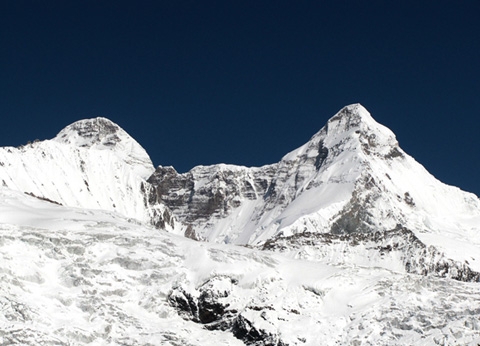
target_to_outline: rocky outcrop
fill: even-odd
[[[466,262],[455,261],[448,258],[441,252],[433,246],[427,246],[410,230],[398,225],[395,229],[387,231],[364,232],[335,234],[331,233],[322,234],[316,233],[308,233],[298,234],[288,237],[279,237],[269,240],[263,245],[262,250],[293,253],[297,256],[304,258],[308,256],[314,260],[328,259],[332,262],[344,263],[348,262],[349,255],[354,254],[357,258],[357,262],[364,263],[371,262],[371,265],[382,266],[388,269],[397,270],[402,267],[406,273],[434,276],[468,282],[480,282],[480,273],[472,270]]]
[[[281,339],[278,333],[263,329],[251,316],[251,311],[267,320],[265,310],[273,310],[273,308],[251,305],[242,307],[242,311],[237,310],[235,307],[230,306],[229,302],[232,298],[234,286],[238,284],[238,280],[225,276],[213,276],[193,292],[189,292],[184,288],[180,286],[174,287],[168,296],[168,300],[171,306],[174,307],[183,318],[194,322],[203,324],[206,329],[228,331],[247,345],[260,346],[282,346],[286,345]]]
[[[176,308],[184,318],[200,323],[205,324],[208,329],[216,329],[225,330],[229,328],[232,322],[233,317],[239,312],[229,307],[229,304],[225,302],[225,298],[230,296],[232,289],[232,285],[239,283],[234,279],[228,277],[214,276],[201,285],[194,293],[190,293],[181,287],[175,287],[170,294],[168,298],[170,304]]]
[[[272,189],[270,175],[274,171],[267,166],[263,169],[249,169],[245,167],[241,167],[222,165],[207,167],[197,167],[188,173],[178,174],[173,167],[158,167],[148,181],[155,189],[156,196],[155,201],[163,203],[173,210],[179,219],[188,224],[208,221],[213,217],[221,218],[229,215],[231,210],[241,205],[241,200],[253,200],[264,198],[269,188]]]

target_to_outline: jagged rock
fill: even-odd
[[[210,324],[212,329],[220,329],[225,325],[225,321],[221,324],[211,324],[221,319],[225,320],[227,316],[230,317],[237,312],[236,310],[228,309],[229,305],[221,302],[230,295],[232,289],[232,285],[236,285],[237,281],[228,277],[214,276],[201,285],[196,291],[192,293],[186,292],[184,288],[180,287],[175,287],[169,295],[168,299],[171,305],[177,308],[185,318],[204,324]]]
[[[176,308],[180,315],[185,318],[193,320],[195,322],[199,322],[200,320],[198,316],[198,303],[196,299],[190,294],[183,289],[179,287],[177,287],[169,294],[168,299],[169,304]]]
[[[277,333],[271,333],[264,330],[255,326],[255,324],[243,315],[239,314],[235,320],[232,326],[232,332],[234,336],[243,341],[246,345],[255,346],[287,346],[279,337]]]
[[[253,200],[264,196],[270,184],[269,177],[262,177],[261,169],[251,175],[241,167],[219,165],[217,171],[202,167],[198,167],[187,173],[179,174],[171,167],[158,167],[147,181],[155,187],[157,200],[162,202],[175,212],[184,223],[198,222],[199,220],[208,221],[213,215],[221,217],[229,214],[232,209],[239,206],[239,198]]]
[[[389,269],[396,270],[401,266],[407,273],[423,275],[430,275],[462,281],[471,282],[480,282],[480,273],[472,270],[467,263],[450,259],[433,246],[428,247],[410,230],[398,225],[395,229],[387,231],[363,232],[334,234],[330,233],[322,234],[306,232],[288,237],[279,237],[269,240],[262,246],[262,250],[297,253],[302,254],[308,249],[311,258],[317,260],[327,257],[331,259],[338,258],[340,263],[348,260],[347,253],[354,253],[358,256],[364,257],[364,261],[369,261],[371,265],[384,266]],[[392,266],[392,260],[398,259],[399,266]]]
[[[273,333],[256,326],[245,314],[235,309],[230,308],[230,304],[226,302],[232,293],[233,286],[239,283],[234,279],[222,276],[213,276],[193,292],[188,292],[182,287],[177,287],[172,290],[168,297],[169,304],[176,308],[180,315],[184,318],[204,325],[207,330],[217,330],[230,331],[236,337],[244,341],[246,345],[265,346],[276,346],[285,345],[279,337],[278,333]],[[243,308],[250,311],[253,310],[261,316],[265,315],[262,307],[249,306]]]

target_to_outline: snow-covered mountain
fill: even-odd
[[[284,156],[279,163],[257,168],[221,165],[195,167],[189,173],[179,174],[171,167],[158,167],[148,181],[156,187],[157,200],[167,205],[178,219],[188,227],[187,234],[197,239],[226,243],[257,245],[286,237],[324,233],[348,236],[352,234],[380,232],[402,229],[412,232],[419,246],[415,251],[430,250],[431,261],[414,270],[444,273],[443,256],[456,262],[450,275],[454,276],[466,266],[480,273],[480,201],[475,195],[444,184],[437,180],[400,148],[394,134],[390,130],[374,121],[368,111],[357,103],[344,108],[304,145]],[[355,252],[366,260],[373,255],[358,247]],[[404,239],[396,238],[404,248],[411,247],[408,235]],[[404,258],[396,265],[411,266],[408,259]],[[342,261],[344,257],[339,254],[329,254]],[[327,246],[330,253],[334,249]]]
[[[0,345],[243,345],[410,345],[480,345],[480,201],[476,196],[439,182],[400,148],[392,131],[377,123],[360,104],[345,107],[304,145],[284,156],[279,163],[253,168],[230,165],[200,166],[180,175],[171,166],[154,168],[145,150],[117,125],[105,118],[82,120],[65,128],[54,139],[31,143],[19,148],[0,147]]]
[[[0,148],[0,185],[60,204],[74,207],[115,211],[125,216],[149,223],[158,223],[165,227],[170,227],[168,213],[161,204],[149,206],[147,202],[143,184],[154,171],[153,165],[146,151],[120,127],[106,118],[96,118],[76,122],[66,127],[53,140],[39,141],[17,148],[10,147]]]

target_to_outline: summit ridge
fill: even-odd
[[[138,171],[140,175],[147,179],[154,169],[151,159],[143,147],[118,125],[109,119],[101,117],[81,120],[67,126],[57,134],[53,141],[66,144],[83,149],[102,150],[107,150],[116,154],[121,159],[130,164],[131,167]]]
[[[124,132],[119,126],[107,118],[98,117],[96,118],[80,120],[69,125],[59,132],[55,138],[56,140],[68,143],[76,144],[82,147],[88,147],[92,145],[101,143],[107,146],[111,146],[121,140],[116,133]]]

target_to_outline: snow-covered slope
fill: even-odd
[[[304,259],[295,259],[289,255],[230,245],[198,242],[144,225],[113,212],[65,207],[44,201],[10,189],[0,187],[0,345],[304,345],[477,345],[480,341],[480,294],[478,284],[398,272],[372,266],[336,265]]]
[[[228,165],[199,166],[184,174],[178,174],[172,167],[159,167],[149,180],[156,188],[158,199],[170,207],[177,218],[189,226],[188,234],[196,238],[225,243],[261,245],[270,240],[302,233],[309,234],[320,233],[347,234],[394,230],[400,227],[410,230],[426,248],[433,246],[434,250],[478,272],[480,267],[480,200],[474,195],[444,184],[437,180],[400,148],[394,134],[387,128],[377,123],[362,105],[354,104],[344,108],[304,145],[284,156],[279,163],[257,168],[251,168]]]
[[[33,143],[17,148],[10,147],[0,148],[0,186],[6,187],[68,206],[115,211],[125,216],[134,218],[144,222],[158,222],[169,228],[169,222],[163,222],[163,213],[168,213],[162,204],[147,206],[146,196],[141,187],[154,170],[151,160],[145,150],[119,126],[104,117],[79,121],[63,129],[54,139]]]

